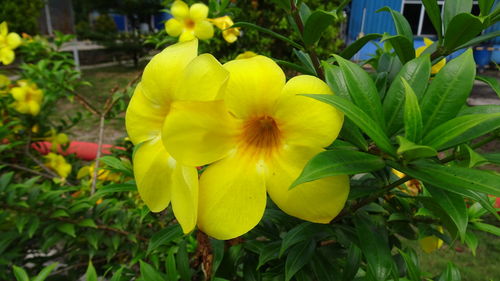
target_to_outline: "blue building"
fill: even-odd
[[[433,40],[438,38],[430,20],[426,14],[421,0],[352,0],[350,7],[347,35],[347,43],[350,44],[363,35],[373,33],[382,33],[386,32],[392,35],[396,34],[395,27],[389,12],[375,12],[381,8],[387,6],[402,13],[409,22],[415,37],[415,48],[424,45],[423,41],[423,37],[427,37]],[[376,49],[376,45],[372,43],[365,46],[354,58],[360,60],[368,59],[370,55],[374,53]],[[487,43],[489,47],[493,47],[493,53],[492,60],[498,63],[500,62],[500,39],[498,37]],[[500,30],[500,23],[497,23],[486,30],[485,32]],[[478,15],[480,10],[476,1],[474,1],[472,13]],[[442,12],[445,1],[439,0],[438,4]],[[496,0],[496,5],[500,0]],[[451,2],[456,0],[447,0]]]

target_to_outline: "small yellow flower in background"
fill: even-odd
[[[299,185],[289,191],[290,184],[299,176],[307,161],[320,152],[337,138],[343,122],[343,114],[331,106],[299,94],[333,94],[327,84],[318,78],[306,75],[296,76],[287,82],[283,71],[272,59],[262,56],[228,62],[222,67],[230,74],[227,83],[202,80],[192,84],[180,83],[178,88],[200,96],[207,89],[216,92],[222,91],[220,99],[212,101],[179,101],[171,104],[169,113],[164,123],[161,137],[166,149],[178,162],[188,166],[201,166],[210,164],[199,177],[198,227],[207,234],[218,239],[229,239],[242,235],[255,227],[262,218],[266,205],[267,193],[277,206],[291,216],[317,223],[329,223],[343,208],[349,192],[349,179],[347,175],[329,177]],[[199,68],[196,72],[207,72],[210,70]]]
[[[7,76],[0,74],[0,96],[8,93],[8,91],[7,89],[10,84],[10,80]]]
[[[424,38],[424,43],[425,45],[420,47],[415,50],[416,56],[418,57],[430,46],[434,43],[433,41],[425,37]],[[443,59],[434,65],[432,66],[431,71],[432,74],[436,74],[444,67],[446,63],[446,59],[445,58]]]
[[[435,236],[428,236],[423,238],[419,239],[419,243],[425,253],[429,254],[442,247],[443,243],[443,240]],[[440,233],[444,233],[443,227],[439,225],[438,230]]]
[[[14,109],[23,114],[30,114],[35,116],[39,113],[43,96],[43,91],[37,88],[36,84],[29,82],[25,80],[21,80],[17,82],[18,86],[17,87],[13,87],[10,91],[15,101],[13,104]]]
[[[120,181],[120,175],[116,173],[113,173],[109,170],[105,168],[99,168],[97,176],[98,181],[111,181],[116,183]],[[84,167],[80,168],[77,174],[77,179],[81,179],[87,176],[89,176],[92,180],[94,173],[95,165],[96,164],[92,163]]]
[[[17,48],[21,43],[21,37],[17,33],[11,32],[9,34],[7,24],[5,21],[0,24],[0,61],[5,65],[11,64],[15,58],[15,54],[13,50]]]
[[[168,117],[172,103],[179,101],[194,100],[201,101],[214,99],[222,93],[221,86],[226,83],[229,74],[213,56],[209,54],[198,55],[198,39],[175,44],[168,47],[152,59],[145,68],[141,81],[136,88],[126,112],[126,128],[129,136],[134,145],[140,145],[136,150],[133,157],[133,164],[134,174],[140,196],[152,212],[159,212],[165,209],[171,202],[174,214],[181,225],[185,233],[192,231],[196,225],[198,209],[198,173],[196,167],[180,165],[172,158],[163,145],[163,140],[162,130],[164,121]]]
[[[245,52],[238,55],[235,59],[235,60],[251,58],[257,56],[257,54],[251,51],[245,51]]]
[[[233,21],[228,15],[221,17],[213,19],[209,19],[210,23],[211,22],[217,27],[222,30],[223,37],[228,43],[232,43],[235,42],[240,34],[240,28],[234,28],[226,29],[234,25]]]
[[[417,179],[412,179],[408,181],[403,185],[397,187],[403,192],[408,194],[412,196],[417,196],[420,192],[421,188],[420,187],[420,183]],[[405,174],[397,170],[393,169],[392,168],[392,173],[396,175],[398,178],[402,178],[406,176]]]
[[[58,148],[60,146],[66,145],[69,141],[69,140],[68,136],[64,133],[56,133],[58,132],[54,129],[51,129],[50,132],[50,136],[44,139],[47,141],[51,142],[51,150],[55,152]]]
[[[65,179],[70,173],[72,169],[72,166],[67,162],[63,156],[55,153],[50,152],[50,153],[43,157],[47,160],[44,164],[49,168],[56,172],[61,178]]]
[[[176,0],[171,7],[171,13],[174,17],[168,20],[165,25],[166,32],[171,36],[175,37],[180,36],[178,41],[183,42],[198,38],[204,40],[209,39],[213,37],[214,31],[212,24],[207,19],[209,9],[205,4],[199,3],[193,4],[190,8],[184,1]]]

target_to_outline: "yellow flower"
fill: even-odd
[[[8,93],[7,88],[10,84],[10,80],[7,76],[0,74],[0,96],[4,94]]]
[[[72,166],[68,163],[66,162],[65,158],[61,155],[52,152],[43,157],[47,160],[44,165],[56,172],[60,177],[64,179],[65,178],[69,175],[72,169]]]
[[[141,144],[136,150],[133,157],[134,174],[138,188],[139,194],[151,211],[158,212],[166,208],[171,200],[174,213],[186,234],[195,227],[197,219],[198,193],[198,176],[197,169],[193,166],[184,166],[179,164],[174,160],[163,146],[162,133],[163,124],[169,113],[173,102],[183,100],[212,100],[218,95],[228,78],[228,73],[212,55],[208,54],[197,56],[198,40],[192,40],[173,45],[168,47],[150,61],[146,67],[141,81],[136,88],[126,113],[126,128],[131,141],[136,145]]]
[[[419,243],[425,253],[429,254],[442,247],[444,241],[437,237],[432,235],[433,236],[429,236],[419,239]],[[440,233],[444,233],[443,227],[439,225],[438,230]]]
[[[99,168],[98,171],[97,175],[97,179],[100,181],[110,181],[115,182],[115,183],[120,181],[120,175],[116,173],[112,173],[110,170],[103,168]],[[92,180],[93,178],[95,166],[95,163],[91,163],[90,165],[84,166],[78,171],[77,175],[77,179],[80,179],[84,177],[89,176]]]
[[[430,46],[434,43],[433,41],[425,37],[424,38],[424,43],[425,45],[420,47],[415,50],[416,56],[418,57]],[[446,63],[446,59],[445,58],[443,59],[434,65],[432,66],[431,71],[432,74],[436,74],[444,67]]]
[[[248,59],[230,61],[223,66],[229,73],[227,85],[222,87],[224,95],[220,100],[200,102],[186,101],[172,103],[169,114],[163,126],[162,139],[167,150],[180,163],[191,166],[200,166],[212,163],[201,175],[199,185],[198,226],[202,231],[218,239],[230,239],[241,235],[252,229],[262,218],[266,204],[266,190],[272,200],[285,212],[298,218],[317,223],[328,223],[343,209],[349,190],[349,180],[347,175],[330,177],[303,184],[289,190],[290,185],[300,174],[306,162],[335,140],[342,126],[344,115],[331,106],[299,94],[333,94],[328,86],[318,78],[306,75],[297,76],[285,83],[285,74],[275,62],[265,56],[256,56]],[[196,85],[180,84],[180,89],[192,92],[200,92],[199,87],[218,91],[219,84],[197,80]]]
[[[53,151],[57,151],[58,147],[67,144],[69,141],[69,139],[67,135],[63,133],[57,133],[55,129],[51,129],[50,132],[50,136],[44,139],[47,141],[51,142],[51,150]]]
[[[36,84],[29,82],[25,80],[18,81],[18,87],[11,88],[10,92],[15,100],[13,107],[19,112],[23,114],[30,114],[35,116],[39,113],[43,96],[43,92],[37,88]]]
[[[209,9],[206,5],[199,3],[194,4],[190,7],[184,2],[180,0],[177,0],[172,4],[171,11],[173,18],[168,20],[165,25],[166,32],[171,36],[176,37],[180,35],[179,40],[181,42],[188,41],[197,38],[204,40],[212,38],[214,33],[213,26],[207,19]]]
[[[223,37],[228,43],[232,43],[235,42],[240,34],[240,28],[234,28],[226,29],[234,25],[233,21],[228,15],[221,17],[213,19],[209,19],[212,23],[220,29],[222,30]]]
[[[257,54],[251,51],[245,51],[245,52],[240,54],[235,58],[236,60],[243,59],[251,58],[257,56]]]
[[[11,32],[9,34],[7,24],[5,21],[0,24],[0,60],[5,66],[13,62],[15,58],[15,54],[13,50],[17,48],[21,43],[21,37],[17,33]]]

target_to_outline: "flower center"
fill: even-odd
[[[281,142],[281,133],[278,126],[276,122],[272,117],[268,116],[261,116],[246,120],[243,126],[243,131],[241,137],[244,148],[253,150],[254,152],[263,153],[268,155],[274,151],[280,146]]]
[[[184,21],[185,27],[189,29],[194,29],[195,25],[195,21],[191,20],[193,19],[187,18]]]

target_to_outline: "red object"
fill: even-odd
[[[76,154],[76,157],[83,160],[90,161],[95,160],[97,153],[98,148],[98,144],[96,143],[89,142],[71,141],[68,148],[64,152],[59,145],[58,149],[58,153],[63,155]],[[32,148],[44,155],[48,154],[51,150],[52,144],[46,141],[41,141],[39,142],[35,142],[31,144]],[[125,150],[125,148],[111,145],[109,144],[103,144],[101,147],[101,151],[102,155],[111,154],[111,148]]]
[[[495,208],[500,208],[500,197],[497,197],[495,203]]]

